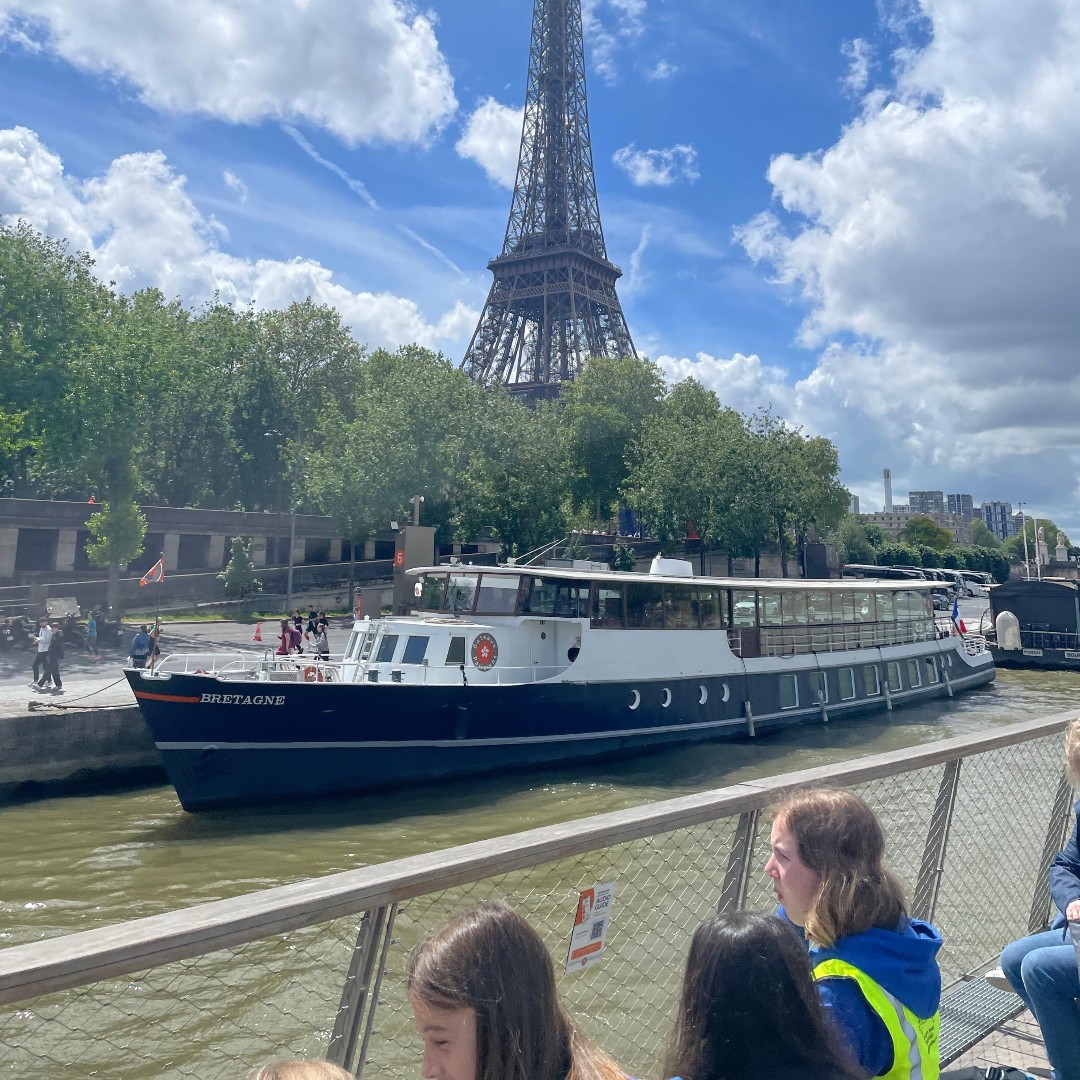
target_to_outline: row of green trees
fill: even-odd
[[[578,529],[606,523],[617,504],[637,509],[650,534],[666,544],[681,544],[689,531],[736,556],[756,557],[776,543],[786,557],[811,525],[825,529],[839,522],[849,502],[829,440],[807,437],[766,410],[744,418],[691,378],[669,390],[655,365],[644,359],[594,360],[559,400],[528,409],[504,392],[481,389],[442,355],[412,345],[393,352],[358,345],[334,309],[308,301],[273,311],[238,310],[216,302],[194,311],[152,289],[127,296],[95,278],[91,259],[21,223],[0,228],[0,479],[6,495],[98,500],[90,555],[99,565],[122,564],[138,556],[145,527],[138,504],[325,512],[338,520],[344,536],[357,542],[409,511],[415,495],[424,495],[423,522],[439,527],[442,539],[471,537],[487,527],[502,537],[509,554],[531,550]]]

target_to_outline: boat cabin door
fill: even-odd
[[[558,623],[553,620],[542,619],[531,622],[531,660],[537,678],[549,677],[556,664],[556,644]]]

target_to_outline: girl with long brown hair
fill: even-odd
[[[505,903],[494,901],[478,905],[437,928],[416,949],[409,964],[407,986],[417,1028],[424,1042],[422,1075],[429,1080],[627,1080],[615,1062],[577,1029],[558,1000],[553,965],[543,941],[532,927]]]
[[[770,841],[772,852],[764,871],[773,881],[780,914],[801,930],[808,944],[814,977],[822,1000],[859,1064],[871,1075],[904,1080],[917,1073],[925,1080],[935,1080],[938,1073],[939,1008],[941,981],[936,959],[942,937],[931,924],[908,917],[902,887],[884,867],[884,834],[878,818],[863,800],[845,789],[813,789],[790,796],[775,812]]]

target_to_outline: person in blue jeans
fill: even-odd
[[[1064,849],[1054,857],[1049,872],[1050,893],[1059,912],[1050,929],[1008,944],[1001,954],[1002,969],[1011,986],[1021,997],[1039,1023],[1048,1057],[1056,1080],[1080,1080],[1080,979],[1076,952],[1068,936],[1068,922],[1080,922],[1080,827],[1078,823]],[[1066,763],[1074,781],[1080,781],[1080,718],[1069,723],[1066,734]],[[1080,801],[1075,809],[1080,812]]]

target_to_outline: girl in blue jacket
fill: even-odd
[[[935,1080],[938,1075],[939,1009],[941,982],[937,959],[942,937],[931,924],[907,916],[902,887],[884,867],[884,834],[875,814],[861,798],[846,790],[814,789],[791,796],[776,811],[770,839],[772,853],[764,870],[773,881],[781,915],[800,928],[808,943],[811,963],[821,999],[855,1058],[869,1075],[906,1080],[919,1071],[924,1080]]]

